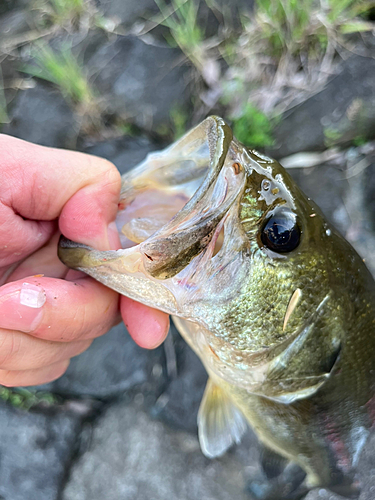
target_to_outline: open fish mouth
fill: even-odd
[[[189,304],[201,301],[205,294],[217,296],[222,285],[215,277],[233,263],[239,255],[239,249],[245,245],[247,239],[242,236],[238,219],[238,202],[245,185],[246,175],[245,169],[238,161],[238,148],[230,129],[220,117],[210,117],[166,150],[151,154],[137,167],[123,177],[122,191],[116,223],[119,232],[122,249],[115,251],[97,251],[62,237],[59,247],[59,257],[68,266],[85,272],[104,284],[125,295],[171,314],[179,315],[187,319],[196,319],[195,314],[189,315]]]

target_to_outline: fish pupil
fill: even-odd
[[[274,212],[265,222],[261,230],[260,238],[264,246],[277,253],[286,253],[292,251],[299,245],[301,232],[294,213],[284,209],[277,212]]]

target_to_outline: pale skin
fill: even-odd
[[[68,238],[101,250],[119,249],[119,240],[113,223],[117,211],[121,180],[117,169],[109,161],[80,153],[43,147],[0,134],[0,386],[26,386],[46,383],[60,377],[67,369],[70,359],[86,350],[95,338],[105,333],[122,318],[134,340],[142,347],[155,348],[165,339],[169,325],[168,315],[123,297],[83,274],[67,269],[57,258],[57,243],[61,233]]]

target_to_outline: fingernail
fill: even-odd
[[[117,250],[121,247],[120,242],[119,235],[116,223],[115,220],[108,225],[107,232],[108,241],[110,246],[111,251],[112,250]]]
[[[28,283],[23,283],[20,289],[14,290],[0,297],[0,328],[18,330],[26,333],[35,330],[39,325],[43,316],[43,306],[46,301],[46,294],[44,289],[40,286]]]

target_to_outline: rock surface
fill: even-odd
[[[189,81],[189,67],[181,65],[181,55],[179,51],[156,43],[149,39],[149,43],[134,36],[119,36],[114,42],[110,41],[101,45],[98,49],[87,61],[87,67],[90,73],[95,76],[95,85],[105,101],[108,112],[133,121],[137,126],[149,130],[168,122],[170,110],[175,106],[182,106],[187,103],[190,97],[187,88]]]
[[[79,500],[86,498],[94,500],[164,500],[168,498],[182,500],[233,500],[248,500],[248,496],[244,493],[245,483],[243,472],[246,463],[250,463],[250,453],[255,451],[250,447],[250,451],[240,450],[229,453],[221,459],[210,461],[201,454],[196,436],[172,430],[159,422],[151,421],[138,407],[116,404],[110,408],[94,428],[90,449],[76,462],[62,497],[63,500]]]
[[[84,152],[105,158],[114,163],[120,172],[122,174],[123,174],[139,163],[152,151],[159,150],[161,146],[154,143],[145,137],[125,137],[127,136],[97,143],[95,145],[84,148]]]
[[[329,145],[337,144],[344,145],[350,144],[352,141],[370,139],[375,136],[375,91],[373,83],[375,71],[375,59],[371,57],[354,56],[343,62],[341,71],[327,83],[324,89],[295,108],[283,118],[282,122],[276,127],[275,132],[276,147],[270,150],[270,154],[280,158],[301,151],[323,150]]]
[[[170,368],[170,381],[166,389],[160,396],[151,410],[151,415],[165,422],[174,428],[181,429],[195,433],[197,429],[197,416],[199,407],[205,387],[207,379],[207,374],[200,360],[185,342],[173,327],[168,340],[170,348],[166,347],[167,359],[167,366],[168,368],[168,360],[170,364],[175,363],[175,367]],[[174,352],[168,358],[168,350],[172,348]]]
[[[35,143],[46,146],[66,148],[73,148],[77,134],[76,122],[73,113],[63,97],[58,91],[38,82],[34,88],[19,91],[10,107],[10,113],[11,119],[9,124],[4,125],[2,132]]]
[[[22,412],[0,402],[0,500],[56,500],[63,485],[68,467],[75,450],[81,427],[81,417],[71,412],[63,410],[46,413]]]
[[[72,360],[67,372],[55,382],[39,387],[39,389],[56,393],[66,397],[87,396],[103,399],[111,398],[124,393],[125,391],[144,388],[148,392],[152,392],[157,398],[165,384],[165,370],[164,351],[163,347],[150,351],[138,347],[130,337],[123,323],[111,329],[106,335],[96,339],[87,351]]]
[[[154,0],[139,0],[135,2],[132,0],[99,0],[99,7],[105,16],[114,20],[117,24],[121,24],[126,27],[130,27],[139,19],[144,19],[149,20],[152,15],[156,14],[159,10]]]

